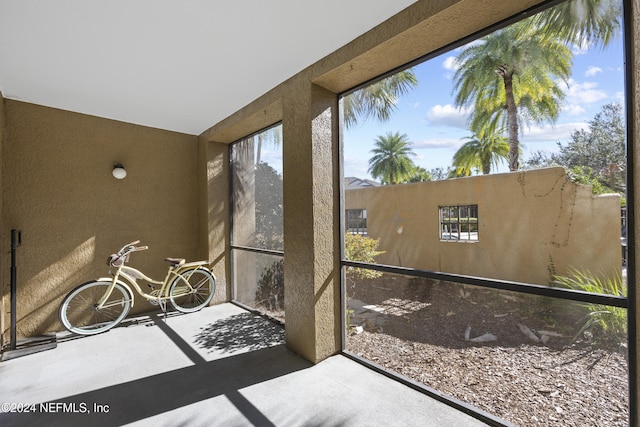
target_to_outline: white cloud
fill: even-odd
[[[449,71],[455,71],[459,68],[460,64],[458,62],[457,58],[453,56],[446,57],[442,64],[445,69]]]
[[[587,70],[585,72],[585,76],[591,77],[597,75],[595,74],[601,73],[603,72],[602,68],[595,66],[589,66]]]
[[[558,124],[554,126],[532,127],[525,127],[522,131],[521,141],[526,145],[530,143],[536,143],[543,142],[547,143],[564,142],[568,140],[572,132],[579,129],[587,129],[589,124],[582,122],[574,122],[572,123],[568,123]]]
[[[436,105],[427,112],[427,118],[431,125],[437,126],[438,125],[462,128],[466,129],[470,109],[466,109],[458,108],[450,104],[445,105]]]
[[[431,139],[422,140],[414,143],[412,146],[413,149],[423,149],[452,148],[456,148],[461,145],[460,139],[446,138],[429,138]]]
[[[587,111],[580,105],[576,104],[571,104],[563,107],[562,110],[571,116],[578,116],[583,114]]]
[[[345,176],[353,176],[361,178],[369,178],[368,169],[368,161],[366,160],[355,157],[348,157],[344,156],[343,162],[344,172]]]
[[[603,99],[607,98],[607,94],[605,91],[597,89],[598,84],[594,82],[589,82],[579,83],[572,79],[569,79],[568,86],[569,84],[569,89],[567,93],[567,102],[570,104],[575,104],[582,105],[595,103]]]

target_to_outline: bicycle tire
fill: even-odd
[[[180,272],[178,277],[175,278],[170,286],[169,293],[169,298],[172,305],[176,310],[185,313],[197,312],[209,304],[215,292],[215,278],[209,270],[204,268],[199,267]],[[191,288],[187,286],[183,279],[188,281]]]
[[[70,332],[81,335],[93,335],[105,332],[120,323],[127,315],[131,307],[132,297],[127,289],[117,282],[112,292],[102,309],[98,310],[96,306],[111,284],[111,281],[92,281],[80,285],[71,291],[64,299],[59,308],[59,317],[61,324]]]

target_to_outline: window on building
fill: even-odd
[[[367,235],[367,213],[366,209],[347,209],[345,217],[346,217],[346,231],[352,234]]]
[[[478,205],[448,205],[446,206],[439,206],[440,240],[447,241],[478,241]]]

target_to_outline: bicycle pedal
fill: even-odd
[[[148,299],[149,303],[156,306],[160,304],[160,300],[158,299]],[[152,286],[152,292],[149,294],[155,297],[159,297],[159,290],[155,290]],[[151,288],[151,285],[149,285],[150,286]]]

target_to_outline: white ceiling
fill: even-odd
[[[197,135],[293,75],[392,16],[416,0],[211,0],[0,0],[0,90],[6,98],[149,126]]]

